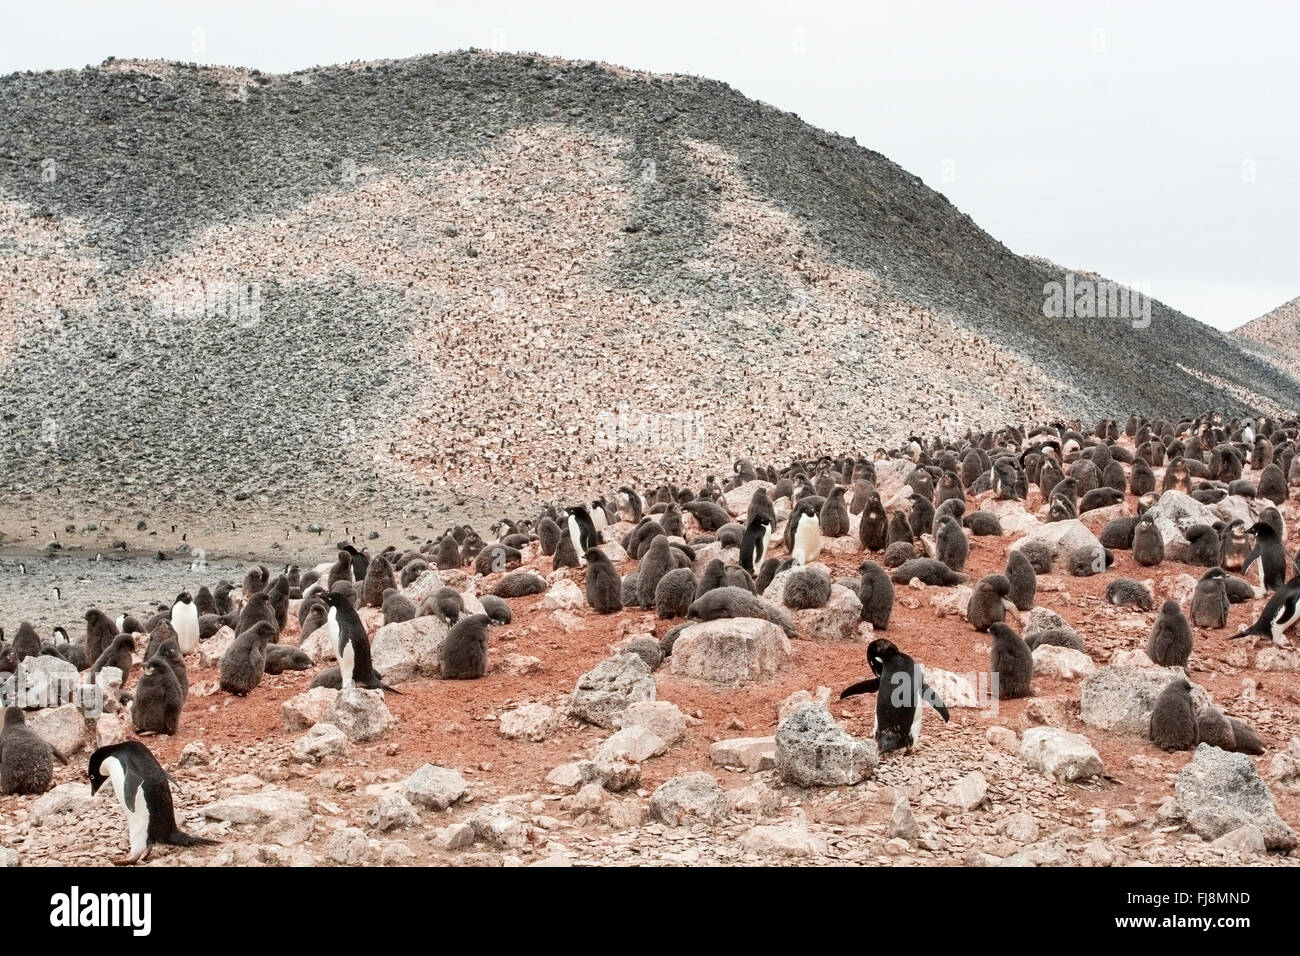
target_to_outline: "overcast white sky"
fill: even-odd
[[[277,72],[348,60],[394,57],[475,47],[601,60],[650,71],[704,74],[883,153],[936,188],[1012,249],[1138,285],[1174,307],[1221,328],[1230,328],[1300,294],[1300,135],[1296,99],[1300,89],[1300,6],[1259,0],[1157,2],[933,2],[861,3],[569,2],[257,0],[104,2],[47,2],[9,6],[0,36],[0,72],[96,65],[109,55],[243,65]]]

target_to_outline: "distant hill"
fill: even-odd
[[[1232,334],[1255,345],[1259,353],[1293,376],[1300,376],[1300,296],[1233,330]]]
[[[823,449],[870,449],[928,429],[955,431],[1022,418],[1188,414],[1212,406],[1233,413],[1300,409],[1300,381],[1241,342],[1156,303],[1144,329],[1125,319],[1044,316],[1045,287],[1064,278],[1060,268],[1013,254],[935,191],[881,155],[713,81],[527,56],[464,52],[399,61],[326,67],[285,75],[168,63],[114,61],[79,71],[11,75],[0,81],[0,441],[5,449],[3,491],[21,495],[61,494],[211,512],[239,500],[348,505],[585,495],[628,478],[698,480],[745,452],[770,460]]]

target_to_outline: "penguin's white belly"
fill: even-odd
[[[575,550],[579,558],[580,565],[585,565],[587,560],[583,556],[585,550],[582,545],[581,538],[581,529],[576,519],[570,516],[568,523],[569,534]]]
[[[759,566],[764,562],[769,544],[771,535],[771,527],[768,526],[758,541],[757,553],[755,555],[753,564],[756,572],[759,570]]]
[[[117,757],[108,757],[102,761],[101,768],[107,772],[109,779],[126,818],[130,843],[129,857],[134,860],[140,860],[147,848],[149,813],[142,786],[135,793],[134,807],[128,806],[125,784],[125,771]]]
[[[603,509],[597,509],[592,513],[593,524],[598,535],[607,525],[607,519]]]
[[[353,643],[349,640],[342,649],[339,658],[341,676],[343,689],[350,689],[353,685],[353,675],[355,660],[355,652]]]
[[[197,611],[197,607],[192,604],[187,606],[180,603],[173,610],[171,624],[176,633],[179,650],[183,654],[193,653],[197,648],[199,640],[199,631]]]
[[[805,518],[800,521],[795,533],[794,544],[792,551],[792,556],[796,564],[805,565],[814,560],[820,551],[820,531],[818,522]]]
[[[340,641],[340,633],[335,610],[331,608],[326,624],[327,632],[330,643],[330,648],[333,650],[336,657],[340,657],[343,651]]]

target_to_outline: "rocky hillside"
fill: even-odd
[[[1300,408],[1300,383],[1237,341],[1156,303],[1148,328],[1120,319],[1046,319],[1043,285],[1062,278],[1060,269],[1012,254],[945,199],[884,157],[708,79],[639,74],[607,65],[469,52],[284,74],[112,60],[95,69],[9,76],[0,81],[0,396],[4,491],[22,496],[61,494],[192,511],[228,508],[237,500],[359,508],[400,498],[413,508],[477,497],[505,504],[615,484],[626,477],[696,479],[743,453],[779,459],[793,451],[885,445],[915,431],[1035,417],[1186,413],[1190,406],[1275,412]]]
[[[1300,375],[1300,296],[1233,330],[1232,334],[1243,340],[1243,344],[1253,349],[1293,376]]]

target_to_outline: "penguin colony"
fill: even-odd
[[[123,674],[118,696],[139,739],[96,749],[84,774],[95,792],[108,780],[125,820],[128,863],[144,860],[155,844],[190,847],[214,842],[182,831],[176,821],[168,775],[146,745],[150,735],[175,735],[185,722],[194,656],[205,642],[227,633],[219,668],[220,691],[236,699],[255,694],[267,674],[315,670],[309,686],[399,693],[372,664],[371,643],[377,627],[433,617],[444,627],[437,677],[449,681],[479,680],[493,671],[494,629],[510,624],[519,601],[548,592],[560,576],[578,582],[591,615],[644,614],[657,638],[627,642],[654,669],[670,658],[676,638],[692,624],[729,618],[759,618],[800,639],[799,614],[819,611],[843,588],[858,600],[862,629],[890,633],[867,644],[869,677],[843,689],[841,698],[875,694],[873,734],[882,754],[921,746],[922,715],[928,709],[950,722],[949,705],[926,679],[927,665],[906,653],[918,639],[890,625],[902,588],[970,589],[962,614],[988,650],[988,671],[1001,701],[1034,695],[1036,649],[1047,646],[1087,651],[1088,638],[1065,622],[1028,632],[1022,616],[1036,607],[1040,575],[1105,576],[1108,613],[1150,621],[1144,648],[1152,662],[1188,674],[1167,684],[1150,713],[1149,740],[1163,750],[1188,750],[1200,743],[1259,754],[1270,746],[1242,719],[1197,703],[1191,680],[1198,643],[1240,640],[1289,647],[1300,619],[1300,561],[1287,550],[1292,536],[1281,511],[1300,485],[1300,421],[1228,421],[1213,413],[1183,421],[1104,421],[1087,431],[1076,422],[966,434],[961,440],[914,439],[898,450],[795,461],[781,468],[740,460],[725,483],[710,476],[699,490],[668,484],[641,491],[631,482],[587,502],[549,505],[533,516],[498,521],[487,540],[470,526],[454,526],[416,548],[370,551],[342,541],[334,558],[310,570],[251,568],[240,585],[222,580],[182,593],[140,617],[92,608],[84,613],[84,638],[72,641],[61,627],[48,636],[22,621],[0,648],[0,684],[11,687],[28,658],[47,656],[68,661],[90,678],[109,667]],[[1128,512],[1094,524],[1099,543],[1062,553],[1028,540],[1009,550],[1004,569],[972,580],[966,569],[986,536],[1003,537],[1002,502],[1031,506],[1041,522],[1071,521],[1105,507]],[[1250,517],[1180,525],[1183,564],[1204,567],[1191,593],[1177,601],[1136,578],[1167,561],[1159,501],[1173,491],[1210,506],[1231,498],[1245,502]],[[24,710],[9,705],[0,734],[0,793],[43,794],[56,780],[54,765],[68,760],[28,726]],[[484,588],[422,587],[418,604],[409,594],[438,572],[480,575]],[[1223,635],[1233,603],[1262,602],[1255,621],[1237,634]],[[318,654],[280,642],[291,613],[299,624],[299,644],[316,643]],[[726,493],[760,482],[737,514]],[[876,484],[885,464],[902,485]],[[1137,577],[1115,573],[1118,555]],[[832,555],[841,576],[818,560]]]

